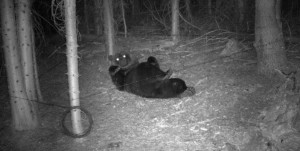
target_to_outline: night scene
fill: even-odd
[[[0,104],[0,151],[300,151],[300,0],[115,0],[0,0]]]

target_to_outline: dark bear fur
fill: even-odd
[[[138,60],[136,59],[132,59],[132,58],[127,52],[123,51],[120,52],[116,54],[112,57],[112,60],[115,65],[120,67],[121,70],[122,68],[125,75],[126,74],[132,69],[138,66],[139,64]],[[150,56],[147,61],[150,64],[154,66],[159,70],[155,70],[156,72],[159,76],[155,78],[159,78],[162,80],[170,78],[171,74],[172,76],[172,70],[170,69],[166,72],[162,72],[164,71],[160,70],[159,66],[158,62],[155,57]],[[117,69],[118,71],[119,69],[119,68]]]
[[[181,97],[181,94],[188,89],[188,88],[183,80],[178,78],[169,78],[172,73],[169,69],[166,73],[159,68],[159,65],[155,57],[150,56],[146,62],[138,63],[136,66],[128,68],[128,69],[117,66],[110,66],[109,71],[111,77],[114,84],[118,90],[122,91],[126,91],[143,97],[150,98],[170,98]],[[127,63],[122,62],[122,65],[125,65]],[[124,61],[123,59],[119,61]],[[121,57],[124,59],[125,57]]]

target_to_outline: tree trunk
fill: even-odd
[[[65,12],[65,26],[66,30],[67,50],[67,57],[68,75],[69,91],[70,101],[71,107],[78,106],[80,106],[79,93],[79,87],[78,76],[79,78],[78,69],[78,61],[77,48],[78,46],[77,41],[76,12],[76,1],[65,0],[64,2]],[[81,111],[78,109],[74,109],[71,113],[73,132],[73,133],[78,134],[82,132],[83,131],[81,121]]]
[[[179,40],[179,0],[172,0],[172,5],[171,3],[172,7],[172,29],[171,33],[172,39],[175,45],[176,44],[177,44]]]
[[[208,14],[211,15],[212,15],[212,0],[208,0]]]
[[[193,17],[192,16],[190,5],[190,0],[185,0],[186,12],[187,15],[189,20],[192,21]]]
[[[221,11],[221,5],[223,2],[223,0],[216,0],[215,5],[215,9],[214,9],[216,14],[219,13],[221,13],[220,9]]]
[[[238,10],[239,16],[238,21],[241,26],[244,21],[245,15],[245,2],[244,1],[246,0],[237,0]]]
[[[124,0],[121,0],[121,5],[122,17],[123,21],[124,29],[125,38],[127,38],[127,27],[125,14],[125,10],[124,6],[125,8],[124,4]]]
[[[89,24],[89,17],[88,13],[89,13],[87,4],[87,0],[84,0],[84,20],[85,22],[86,34],[89,34],[90,33]]]
[[[95,26],[93,27],[95,27],[96,35],[98,36],[102,35],[103,23],[101,21],[103,17],[101,16],[103,16],[101,10],[101,5],[102,7],[101,0],[94,0],[95,9],[95,13],[93,14],[95,14],[94,19],[95,17],[95,23],[94,21]]]
[[[35,76],[34,57],[34,44],[32,37],[34,33],[33,34],[31,19],[31,3],[27,0],[16,0],[17,4],[17,21],[18,29],[19,45],[21,52],[21,62],[23,70],[24,79],[26,88],[26,92],[29,99],[32,100],[37,100],[37,89],[35,84],[36,80],[35,81],[36,75]],[[32,104],[36,105],[36,103],[32,101]],[[38,114],[36,110],[34,114]]]
[[[138,0],[132,0],[130,1],[131,3],[132,8],[131,6],[132,10],[131,11],[131,16],[133,17],[138,14],[139,14],[140,10],[140,1]]]
[[[258,72],[268,76],[273,76],[275,69],[281,70],[286,67],[287,63],[286,52],[284,48],[283,35],[280,29],[280,24],[279,26],[278,21],[276,18],[276,0],[256,0],[255,33],[255,47],[257,52],[258,68]]]
[[[104,14],[104,31],[106,39],[106,47],[110,56],[114,54],[114,32],[113,19],[112,2],[111,0],[103,0]]]
[[[5,57],[5,61],[7,73],[9,90],[10,96],[10,100],[12,108],[12,113],[13,127],[17,130],[24,130],[33,129],[38,126],[38,120],[37,111],[36,107],[32,101],[34,101],[28,97],[33,97],[32,93],[27,94],[22,67],[20,53],[20,46],[18,45],[17,36],[16,24],[14,10],[14,5],[13,1],[9,0],[1,0],[1,24],[2,30],[3,46]],[[28,1],[23,1],[21,6],[21,1],[17,1],[18,6],[20,6],[18,10],[22,12],[25,18],[26,14],[30,14],[30,6]],[[33,75],[32,71],[29,75],[24,75],[29,77]],[[21,20],[22,18],[19,11],[18,16]],[[32,43],[22,43],[25,45],[29,45]],[[26,29],[20,28],[19,31],[23,31]],[[23,25],[19,25],[25,28],[29,29]],[[28,83],[28,85],[33,86],[32,83]]]
[[[33,67],[34,72],[33,75],[34,73],[35,86],[36,90],[35,88],[37,95],[37,100],[41,102],[45,102],[45,100],[43,99],[40,87],[39,77],[38,70],[37,62],[36,57],[35,41],[35,37],[33,28],[32,21],[30,22],[31,24],[31,34],[32,32],[31,36],[32,48],[33,46],[32,50],[33,54]]]

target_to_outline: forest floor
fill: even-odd
[[[254,48],[240,47],[244,50],[229,56],[219,55],[226,47],[227,39],[209,41],[197,38],[186,39],[174,46],[169,38],[158,36],[143,36],[126,38],[120,37],[116,38],[117,51],[127,51],[141,62],[151,55],[157,58],[163,71],[167,71],[170,67],[174,72],[172,77],[178,77],[186,81],[187,85],[195,87],[197,93],[192,97],[169,99],[147,99],[124,92],[118,91],[112,83],[108,73],[109,64],[103,40],[85,40],[79,44],[79,71],[81,106],[90,112],[94,121],[91,132],[88,136],[81,138],[72,138],[61,133],[61,125],[62,115],[65,109],[60,107],[39,104],[40,128],[33,131],[18,132],[11,130],[10,106],[7,92],[1,96],[1,111],[0,150],[39,151],[43,150],[52,151],[148,151],[255,151],[272,150],[276,145],[272,136],[268,137],[261,126],[262,118],[269,107],[281,101],[298,100],[299,95],[295,93],[285,93],[284,98],[278,99],[277,88],[285,84],[285,80],[269,79],[256,73],[256,56]],[[50,48],[55,51],[54,55],[41,56],[45,60],[39,61],[40,83],[42,92],[45,102],[62,106],[69,106],[67,71],[65,48],[56,49]],[[290,52],[289,59],[299,67],[296,56],[300,56],[300,52]],[[6,91],[7,87],[2,86],[0,88]],[[300,148],[288,148],[292,150]]]

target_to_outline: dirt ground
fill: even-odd
[[[184,39],[177,45],[173,47],[170,39],[160,36],[147,36],[142,37],[116,38],[117,51],[127,51],[140,61],[144,61],[149,55],[157,57],[161,67],[165,71],[171,68],[174,72],[172,76],[184,79],[189,86],[195,87],[197,93],[193,96],[179,99],[146,99],[124,92],[117,91],[111,81],[108,72],[109,63],[103,40],[85,40],[79,44],[79,72],[81,105],[91,113],[94,121],[91,132],[88,136],[81,138],[71,138],[61,133],[60,120],[65,109],[57,106],[69,106],[68,86],[65,48],[59,48],[52,56],[48,55],[39,63],[40,80],[41,88],[45,101],[54,105],[39,104],[40,121],[41,125],[39,129],[32,131],[18,132],[11,130],[10,107],[7,93],[1,96],[2,104],[0,138],[0,150],[41,151],[41,150],[56,151],[177,151],[276,151],[276,141],[272,140],[273,135],[267,136],[261,125],[262,118],[267,108],[281,101],[277,99],[276,89],[285,83],[274,79],[269,79],[260,75],[256,74],[256,58],[255,50],[250,45],[243,43],[249,48],[243,47],[242,51],[230,56],[221,56],[220,54],[225,48],[227,39],[208,41],[201,39]],[[300,52],[290,51],[289,60],[295,63]],[[298,94],[290,93],[282,100],[298,100]],[[300,149],[297,145],[285,149],[292,151]],[[293,140],[298,141],[298,135]],[[6,88],[2,85],[3,93]]]

